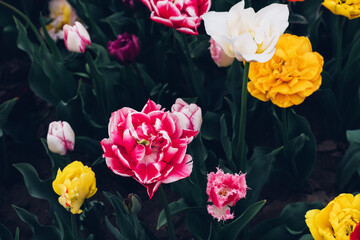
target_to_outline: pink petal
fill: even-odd
[[[150,199],[152,198],[154,194],[157,190],[161,184],[161,182],[157,182],[155,183],[147,184],[143,184],[143,186],[145,186]]]
[[[173,24],[169,19],[156,16],[155,16],[154,12],[152,12],[150,18],[150,19],[154,21],[162,24],[166,26],[174,28],[174,25]]]
[[[142,163],[138,164],[134,170],[134,173],[140,183],[147,184],[152,183],[155,177],[156,178],[157,178],[161,176],[161,174],[156,168],[153,164],[140,164]]]
[[[148,114],[150,112],[154,111],[159,110],[161,109],[161,105],[160,104],[156,104],[156,103],[149,99],[148,98],[148,102],[145,105],[141,111],[143,113]]]
[[[135,160],[136,165],[137,164],[144,158],[145,154],[145,146],[140,144],[141,145],[136,145],[133,149],[132,153],[131,151],[131,156],[133,160]]]
[[[184,160],[182,164],[178,165],[175,165],[173,170],[171,172],[167,177],[167,178],[162,180],[163,183],[169,183],[177,181],[184,178],[189,177],[192,171],[193,165],[192,158],[190,155],[186,155]]]
[[[117,158],[112,158],[106,157],[106,163],[109,168],[116,174],[125,177],[129,177],[133,176],[133,174],[132,170],[127,168],[123,166]]]
[[[231,212],[230,214],[230,210],[229,206],[225,206],[221,208],[218,208],[214,205],[207,205],[207,209],[209,214],[210,214],[216,219],[218,219],[218,221],[222,220],[224,221],[229,219],[233,219],[234,217],[234,216]]]
[[[158,1],[156,4],[157,7],[159,12],[159,17],[166,18],[168,19],[172,16],[176,16],[181,15],[181,13],[179,9],[171,2],[167,0],[163,0],[165,1]]]
[[[112,148],[112,150],[118,159],[120,164],[121,164],[126,168],[130,168],[131,170],[133,164],[130,163],[131,159],[130,161],[129,157],[122,146],[113,145]]]

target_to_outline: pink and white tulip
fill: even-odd
[[[47,135],[47,142],[49,150],[54,153],[57,153],[61,155],[65,155],[67,152],[67,150],[73,151],[74,149],[75,140],[75,136],[74,132],[69,124],[65,121],[54,121],[49,124],[49,127]]]
[[[245,177],[246,174],[236,174],[224,173],[221,169],[217,168],[217,173],[212,172],[207,175],[208,181],[206,191],[209,197],[208,201],[213,203],[213,205],[208,205],[207,209],[210,214],[219,221],[222,220],[233,219],[234,215],[230,213],[230,207],[235,205],[237,201],[246,196],[246,192],[247,188]]]
[[[84,53],[87,46],[91,45],[91,40],[89,34],[85,28],[80,22],[76,21],[74,25],[74,26],[67,25],[67,24],[63,26],[64,37],[64,41],[65,45],[68,50],[68,51],[73,52]]]
[[[210,8],[211,0],[151,0],[142,0],[143,3],[148,7],[151,12],[150,18],[154,21],[165,25],[173,28],[181,32],[193,35],[198,35],[197,29],[201,21],[201,17],[204,13],[208,12]]]
[[[193,103],[189,104],[180,98],[178,98],[172,106],[171,111],[172,114],[176,115],[184,132],[188,132],[188,134],[195,137],[200,130],[202,123],[202,112],[200,107]],[[188,140],[191,142],[192,138]]]
[[[219,67],[226,67],[230,66],[233,62],[235,58],[233,57],[228,56],[223,50],[221,46],[214,41],[214,39],[210,38],[210,53],[213,60],[215,64]]]
[[[107,166],[116,174],[125,177],[132,177],[137,181],[147,188],[148,195],[151,199],[154,193],[162,183],[171,183],[187,177],[191,174],[193,165],[191,156],[186,153],[189,135],[183,131],[179,120],[174,114],[161,110],[161,106],[156,104],[153,101],[149,100],[141,112],[135,110],[127,107],[122,108],[112,113],[108,127],[109,138],[106,138],[101,141],[101,145],[104,152],[103,157],[105,157]]]

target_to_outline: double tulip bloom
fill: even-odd
[[[50,23],[46,25],[46,28],[48,32],[50,37],[55,41],[59,39],[63,39],[64,38],[63,27],[65,24],[73,25],[78,18],[75,11],[71,6],[66,0],[51,0],[48,5],[49,15],[48,17],[52,20],[51,21]]]
[[[338,15],[342,15],[346,17],[351,20],[360,17],[360,1],[358,0],[323,0],[325,1],[321,4],[330,10],[333,14]]]
[[[58,199],[59,203],[65,208],[71,211],[72,214],[79,214],[83,211],[80,209],[85,199],[92,197],[97,191],[96,184],[95,174],[90,167],[84,166],[80,161],[75,161],[65,167],[62,172],[59,168],[56,178],[52,184],[54,191],[60,196]]]
[[[139,112],[127,107],[122,108],[117,111],[112,113],[108,128],[109,138],[103,139],[101,143],[107,165],[115,174],[126,177],[132,177],[137,181],[147,188],[150,199],[161,183],[171,183],[187,177],[191,174],[193,165],[191,156],[186,154],[187,146],[189,143],[198,132],[201,115],[197,115],[198,107],[175,106],[171,113],[163,110],[160,106],[149,100],[140,113]],[[195,118],[191,118],[191,111],[194,111]]]
[[[49,126],[47,136],[47,144],[50,151],[61,155],[65,155],[67,151],[68,150],[73,151],[75,142],[75,136],[74,132],[69,124],[65,121],[54,121],[49,124]]]
[[[321,210],[317,209],[310,210],[306,213],[305,218],[306,223],[312,235],[315,240],[325,240],[329,239],[338,240],[356,240],[360,239],[359,234],[358,224],[360,221],[360,194],[355,196],[351,194],[341,194],[330,202],[325,208]]]
[[[207,175],[208,181],[206,191],[209,197],[208,201],[213,203],[213,205],[207,205],[207,209],[209,214],[210,214],[219,221],[222,220],[224,221],[229,219],[233,219],[234,215],[230,211],[230,207],[235,205],[237,201],[246,196],[247,184],[246,186],[245,174],[236,174],[224,173],[221,169],[217,168],[217,173],[212,172]]]
[[[87,46],[91,45],[91,40],[89,34],[86,29],[80,22],[76,21],[73,26],[68,25],[64,25],[63,29],[64,35],[64,42],[67,49],[71,52],[84,53]]]
[[[204,21],[207,34],[211,36],[222,48],[227,55],[234,58],[235,57],[240,61],[244,61],[251,62],[255,61],[260,62],[265,62],[271,59],[275,52],[275,47],[279,38],[284,32],[288,25],[289,11],[287,5],[281,4],[272,4],[255,13],[253,9],[251,8],[244,9],[244,0],[235,5],[227,12],[212,12],[205,13],[202,17]]]
[[[178,0],[174,1],[170,0],[142,0],[143,3],[148,7],[151,12],[150,18],[154,21],[175,29],[181,32],[193,35],[198,35],[197,29],[200,24],[201,20],[201,16],[205,13],[210,9],[211,0]]]
[[[323,68],[324,61],[322,56],[318,53],[312,51],[312,47],[310,41],[307,37],[301,37],[289,34],[283,34],[278,41],[275,54],[271,60],[264,63],[254,62],[250,63],[249,74],[248,90],[251,95],[262,101],[266,101],[270,100],[276,105],[282,108],[285,108],[302,103],[306,98],[314,92],[319,89],[322,81],[321,73]]]

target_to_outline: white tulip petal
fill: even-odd
[[[229,33],[228,25],[227,21],[228,17],[228,12],[216,12],[212,11],[206,13],[202,15],[202,19],[204,20],[204,24],[206,33],[211,36],[216,35],[228,35]]]
[[[80,22],[76,21],[75,24],[74,24],[79,35],[86,44],[90,45],[91,43],[90,35],[89,34],[86,29]]]
[[[263,63],[268,61],[272,58],[275,53],[276,48],[272,48],[274,49],[270,52],[271,53],[265,52],[258,54],[243,54],[243,57],[245,61],[250,62],[258,62]]]
[[[248,54],[255,54],[257,50],[257,45],[254,40],[252,36],[249,32],[247,32],[233,39],[233,43],[235,55],[238,60],[241,61],[243,60],[243,55]]]
[[[289,12],[288,6],[284,4],[279,4],[273,3],[275,4],[272,4],[263,8],[256,13],[258,18],[263,19],[267,19],[271,21],[281,21],[288,22]]]

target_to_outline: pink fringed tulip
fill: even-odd
[[[63,121],[54,121],[49,124],[49,127],[47,137],[47,141],[48,147],[51,152],[57,153],[61,155],[65,155],[67,151],[68,150],[73,151],[75,142],[75,135],[71,127],[67,122]]]
[[[109,41],[108,44],[108,51],[110,56],[111,56],[125,65],[135,61],[135,60],[138,56],[140,52],[140,41],[135,35],[127,33],[123,33],[122,35],[118,35],[117,39],[113,41]]]
[[[209,214],[210,214],[219,221],[222,220],[233,219],[234,215],[230,213],[230,207],[236,204],[237,201],[246,196],[247,185],[245,179],[245,174],[236,174],[224,173],[221,169],[217,168],[217,173],[212,172],[207,175],[208,181],[206,191],[209,197],[208,201],[213,203],[213,205],[208,205],[207,207]]]
[[[235,58],[233,57],[229,57],[223,50],[219,44],[217,44],[211,37],[210,42],[210,53],[213,60],[218,67],[225,67],[230,66],[233,62]]]
[[[210,8],[211,0],[178,0],[174,1],[170,0],[142,0],[143,3],[148,7],[151,12],[150,18],[154,21],[165,25],[173,28],[181,32],[193,35],[198,35],[197,29],[200,24],[202,15],[207,12]]]
[[[183,130],[178,119],[174,114],[161,110],[161,106],[149,100],[141,112],[139,112],[127,107],[122,108],[112,113],[108,127],[109,138],[103,139],[101,143],[107,165],[115,174],[126,177],[132,177],[137,181],[147,188],[150,199],[161,183],[171,183],[187,177],[191,174],[193,164],[191,155],[186,154],[188,142],[188,138],[193,137]]]
[[[67,25],[67,24],[63,26],[64,38],[64,42],[67,49],[72,52],[84,53],[87,46],[91,45],[91,40],[89,35],[87,31],[83,25],[80,22],[76,21],[74,25],[74,26]]]
[[[172,114],[176,115],[184,132],[189,132],[190,135],[196,136],[197,134],[200,130],[202,123],[202,115],[201,108],[199,107],[195,104],[194,103],[190,104],[187,103],[180,98],[178,98],[172,106],[171,111]],[[189,141],[190,142],[192,141],[192,137]]]

